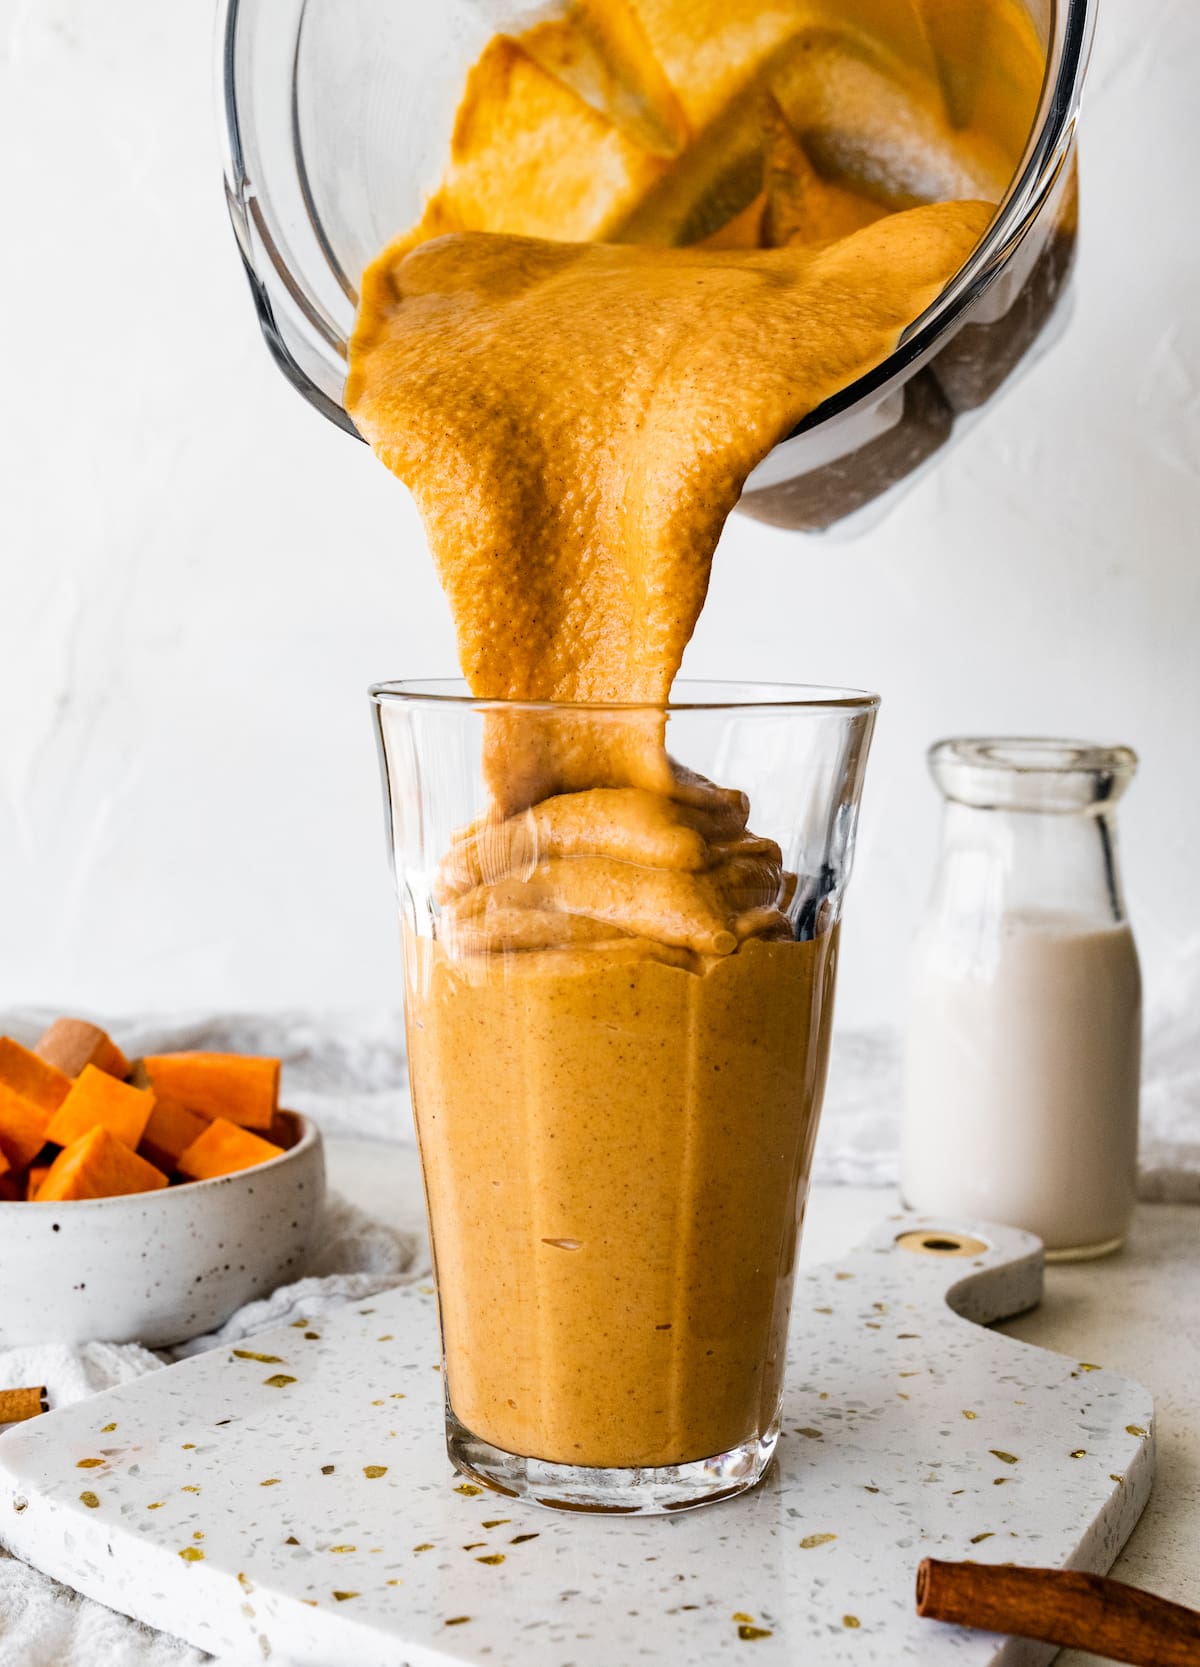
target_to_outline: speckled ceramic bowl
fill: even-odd
[[[215,1329],[237,1308],[301,1274],[324,1194],[324,1157],[320,1133],[310,1120],[287,1111],[296,1133],[295,1142],[277,1159],[231,1175],[142,1194],[68,1202],[0,1203],[0,1348],[47,1342],[74,1343],[97,1339],[162,1347]]]

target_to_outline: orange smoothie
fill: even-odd
[[[702,607],[717,539],[750,471],[807,413],[880,362],[973,251],[1013,170],[1036,100],[1041,55],[1010,0],[783,3],[778,0],[573,0],[522,37],[496,37],[470,73],[446,175],[421,220],[365,273],[345,405],[377,454],[414,492],[453,615],[462,670],[477,697],[582,704],[574,714],[493,713],[483,752],[489,811],[457,836],[440,867],[433,933],[406,941],[410,1070],[432,1228],[451,1406],[470,1431],[504,1451],[574,1466],[663,1467],[710,1457],[770,1436],[777,1409],[798,1228],[826,1065],[838,932],[830,919],[800,942],[780,847],[749,830],[745,795],[694,776],[668,755],[662,708]],[[1010,96],[995,103],[983,64],[1008,77]],[[637,703],[649,713],[597,712],[596,703]]]
[[[449,1393],[456,1415],[471,1431],[506,1451],[583,1466],[667,1466],[720,1454],[770,1431],[780,1394],[799,1221],[825,1071],[836,954],[836,930],[807,943],[753,941],[700,973],[630,946],[535,953],[479,964],[457,960],[438,945],[411,941],[409,1046],[442,1314]]]

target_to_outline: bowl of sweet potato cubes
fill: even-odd
[[[0,1265],[10,1271],[0,1282],[0,1347],[44,1341],[139,1341],[155,1348],[208,1332],[246,1302],[300,1275],[325,1188],[320,1133],[308,1119],[278,1107],[279,1060],[201,1051],[164,1053],[130,1061],[104,1029],[67,1017],[53,1023],[33,1048],[0,1036]]]

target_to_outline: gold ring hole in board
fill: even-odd
[[[990,1248],[984,1241],[968,1235],[934,1229],[907,1232],[899,1236],[896,1241],[897,1247],[914,1253],[939,1257],[973,1257],[985,1252]]]

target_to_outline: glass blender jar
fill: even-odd
[[[495,10],[476,0],[447,0],[433,8],[360,0],[350,9],[336,0],[219,0],[218,69],[225,148],[224,167],[228,206],[265,338],[284,375],[319,411],[350,433],[356,432],[341,403],[361,270],[387,243],[419,219],[423,202],[440,175],[465,74],[495,30]],[[1045,330],[1064,293],[1074,251],[1076,214],[1075,125],[1094,23],[1095,0],[1011,0],[1028,18],[1045,50],[1045,77],[1023,155],[988,231],[967,263],[883,363],[819,407],[752,472],[740,503],[745,512],[776,525],[806,530],[826,529],[883,498],[949,441],[960,417],[986,405]]]

